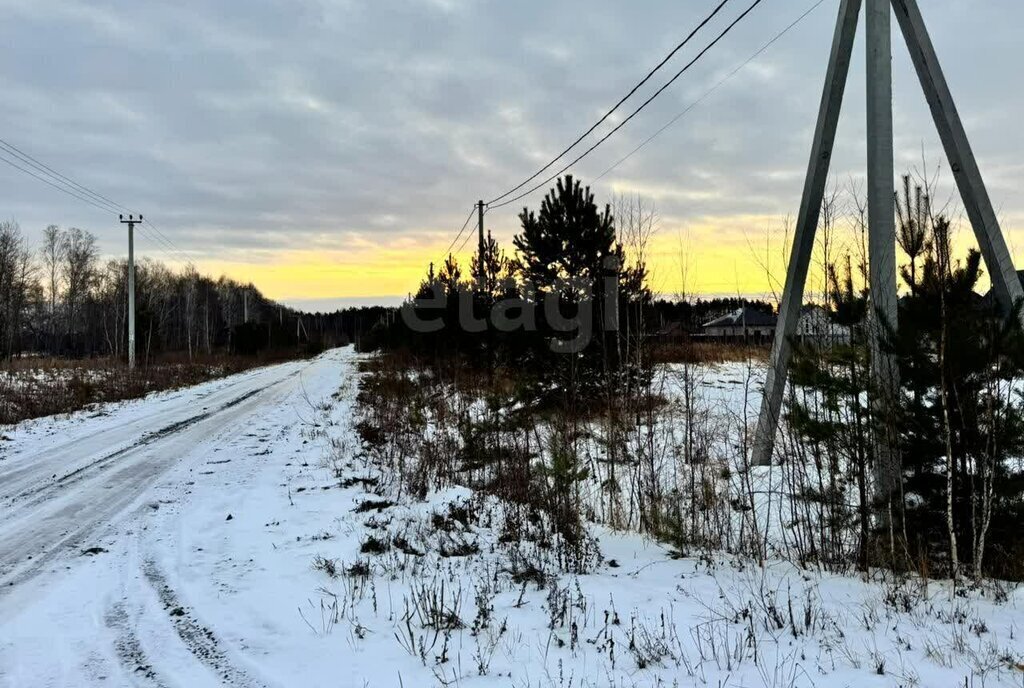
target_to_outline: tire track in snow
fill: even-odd
[[[267,685],[249,675],[246,671],[232,664],[219,639],[210,628],[201,624],[193,615],[190,608],[183,605],[177,595],[153,560],[146,560],[142,568],[144,577],[157,594],[179,638],[195,658],[214,672],[225,685],[245,687]]]
[[[275,388],[301,374],[301,369],[286,374],[270,383],[232,399],[213,410],[198,414],[151,433],[128,447],[120,449],[65,475],[62,482],[48,481],[12,507],[10,500],[0,512],[3,518],[9,518],[0,530],[0,555],[0,602],[9,595],[14,587],[32,579],[54,560],[72,550],[86,546],[87,539],[110,524],[112,518],[129,505],[196,445],[189,437],[201,431],[203,420],[215,425],[221,417],[221,424],[211,430],[218,431],[230,428],[231,418],[253,412],[248,407],[256,404],[254,397]],[[267,404],[275,395],[261,396]]]
[[[184,425],[161,428],[172,433],[204,418],[188,417],[200,405],[205,413],[209,409],[202,403],[213,397],[229,400],[214,408],[213,415],[245,400],[228,396],[250,388],[252,392],[267,390],[300,373],[300,368],[274,380],[274,366],[258,370],[254,376],[244,372],[237,379],[227,378],[216,382],[213,388],[203,387],[201,391],[190,396],[187,389],[172,397],[126,401],[122,411],[129,415],[108,423],[105,419],[79,418],[69,426],[73,429],[70,439],[51,444],[40,450],[26,452],[24,447],[17,448],[12,456],[16,461],[0,473],[0,508],[6,508],[53,486],[60,480],[66,481],[79,473],[89,473],[98,464],[106,465],[144,443],[159,440],[158,431],[145,431],[166,412]],[[59,478],[63,465],[78,466],[83,458],[87,463]],[[153,409],[151,414],[138,414],[138,408]],[[20,441],[31,445],[31,438],[27,437]],[[97,432],[81,431],[96,426]],[[26,423],[44,422],[51,419],[40,419]],[[109,437],[109,441],[102,447],[102,440]],[[64,427],[65,423],[58,422],[57,427]]]
[[[128,408],[134,404],[147,403],[147,398],[108,402],[122,407],[111,412],[102,410],[86,415],[71,414],[69,421],[76,426],[83,426],[96,419],[106,417]],[[232,386],[232,380],[228,377],[208,383],[202,383],[210,386],[192,396],[192,403],[197,404],[212,396],[223,392]],[[0,470],[0,484],[8,485],[21,476],[31,474],[35,469],[31,462],[26,466],[19,463],[17,467]],[[129,416],[104,426],[103,431],[112,434],[128,430],[145,421],[137,417]],[[9,450],[9,456],[0,451],[0,461],[7,459],[20,459],[24,450],[17,444],[30,442],[30,438],[19,441],[4,437],[0,432],[0,449],[4,449],[4,441],[14,443],[14,448]],[[82,438],[76,437],[71,439],[51,445],[46,449],[47,453],[63,453],[81,443]],[[175,402],[190,392],[191,388],[186,387],[170,392],[172,396],[161,398],[157,403]],[[41,425],[55,418],[51,416],[25,420],[24,423]]]
[[[226,403],[214,410],[204,412],[183,420],[173,423],[158,430],[147,433],[132,445],[112,453],[94,462],[70,472],[56,479],[55,484],[60,487],[65,487],[81,479],[91,470],[101,468],[111,460],[136,449],[149,445],[163,438],[185,429],[196,423],[214,416],[221,412],[234,407],[264,390],[256,388]]]
[[[5,508],[14,505],[20,500],[40,496],[45,497],[44,493],[54,490],[68,487],[96,472],[100,471],[119,458],[136,450],[145,447],[238,405],[271,387],[283,383],[286,378],[272,384],[266,388],[253,390],[231,400],[215,409],[198,414],[145,434],[135,442],[103,456],[96,460],[52,480],[48,483],[25,490],[7,497]]]
[[[109,609],[104,616],[104,622],[107,627],[116,633],[114,648],[117,659],[125,672],[131,679],[133,685],[142,685],[157,688],[164,688],[168,685],[162,681],[153,668],[139,640],[130,627],[128,614],[123,602],[118,602]]]

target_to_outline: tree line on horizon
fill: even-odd
[[[79,358],[90,357],[126,358],[128,340],[127,259],[102,260],[94,234],[78,228],[45,227],[37,250],[32,250],[25,235],[16,221],[0,221],[0,362],[24,355]],[[267,350],[312,352],[356,340],[388,314],[389,308],[354,308],[328,313],[304,313],[267,298],[257,287],[223,276],[215,279],[201,273],[191,264],[176,270],[159,261],[146,258],[136,262],[136,355],[142,365],[166,353],[185,354],[190,360],[219,353],[250,355]]]

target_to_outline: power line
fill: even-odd
[[[760,4],[763,0],[755,0],[743,13],[732,22],[692,60],[618,125],[581,155],[554,175],[529,190],[507,201],[495,205],[487,204],[486,211],[502,207],[518,200],[541,188],[588,155],[625,125],[699,60]],[[700,98],[614,166],[601,175],[602,177],[638,151],[663,132],[697,104],[707,98],[710,94],[760,55],[826,0],[818,0],[815,4],[782,31],[764,45],[742,64],[734,70]],[[497,200],[517,190],[548,168],[570,150],[603,121],[645,82],[680,48],[677,48],[624,98],[596,124],[554,160],[520,185],[500,196]],[[449,246],[445,256],[450,254],[452,248],[464,233],[473,213],[472,209],[459,232]],[[457,253],[461,253],[472,234],[461,242]],[[724,6],[724,2],[717,7],[709,19]],[[686,40],[691,38],[696,29]]]
[[[151,241],[153,248],[161,253],[170,261],[179,261],[185,263],[191,262],[189,258],[183,253],[167,246],[167,244],[163,243],[158,236],[145,226],[145,219],[144,221],[136,226],[140,233],[145,236]]]
[[[650,143],[710,96],[722,86],[752,62],[759,57],[786,34],[800,23],[815,10],[825,2],[825,0],[818,0],[813,5],[743,62],[704,93],[701,97],[694,101],[625,156],[601,173],[594,181],[599,181]]]
[[[122,211],[131,214],[139,214],[131,209],[79,183],[0,137],[0,153],[12,156],[20,163],[30,166],[27,168],[4,157],[0,157],[4,162],[50,186],[106,212],[120,215]],[[177,255],[179,260],[189,263],[187,255],[150,221],[144,220],[150,231],[149,234],[157,244],[161,244]],[[165,255],[172,260],[176,259],[165,251]],[[140,225],[140,231],[144,227]]]
[[[469,233],[463,241],[456,252],[457,254],[462,252],[469,241],[472,238],[473,234]],[[485,206],[485,215],[487,211],[487,209]]]
[[[466,230],[474,214],[478,211],[478,207],[475,203],[471,208],[470,212],[459,231],[448,247],[438,264],[443,265],[447,259],[456,243],[465,233],[466,237],[462,242],[455,253],[461,253],[465,246],[473,235],[471,232],[466,235]]]
[[[514,193],[539,176],[567,154],[604,122],[628,99],[633,95],[645,84],[680,50],[688,44],[695,36],[703,28],[722,10],[729,0],[722,0],[706,18],[695,28],[638,83],[596,122],[563,151],[532,175],[513,188],[487,202],[487,205],[493,204]]]
[[[178,259],[185,263],[192,262],[188,255],[175,244],[147,218],[139,225],[139,229],[145,231],[157,241],[161,243],[176,255]]]
[[[727,82],[765,52],[793,29],[825,2],[825,0],[818,0],[793,21],[764,44],[749,57],[720,80],[700,97],[641,143],[629,153],[599,175],[595,181],[603,178],[642,149],[672,126],[680,119],[705,100]],[[463,241],[457,252],[461,253],[469,239]],[[465,224],[459,235],[460,237],[465,228]],[[493,207],[501,207],[502,204]]]
[[[176,250],[183,253],[173,242],[169,237],[165,234],[153,223],[148,218],[144,220],[144,224],[157,235],[167,244],[168,244]]]
[[[665,84],[646,100],[625,119],[574,160],[554,174],[525,192],[491,207],[498,208],[511,204],[529,195],[548,184],[587,156],[629,122],[699,60],[728,34],[733,28],[756,8],[764,0],[756,0],[738,17],[732,22],[710,43],[694,58],[678,72]]]
[[[74,198],[90,205],[105,213],[117,214],[117,209],[101,203],[86,195],[82,192],[78,192],[75,187],[68,185],[61,185],[53,181],[54,177],[47,178],[36,172],[39,168],[33,165],[34,169],[24,167],[5,156],[9,151],[0,150],[0,160],[12,167]],[[157,249],[170,259],[176,260],[171,256],[157,244]],[[24,161],[22,157],[16,156],[19,160]]]
[[[6,163],[12,167],[37,179],[66,194],[91,205],[106,213],[116,213],[108,207],[107,207],[96,202],[88,197],[75,192],[69,188],[61,186],[47,178],[40,175],[31,169],[23,167],[1,154],[0,155],[0,160]]]
[[[109,207],[111,211],[116,213],[120,210],[127,212],[134,212],[99,194],[69,178],[4,140],[0,138],[0,146],[8,152],[39,171],[62,184],[72,189],[95,199],[100,203]]]
[[[441,262],[442,264],[449,254],[450,255],[452,248],[455,244],[461,238],[469,224],[469,223],[477,209],[475,204],[471,209],[462,227],[456,236],[452,241],[442,257]],[[463,246],[466,245],[464,241]],[[468,235],[472,237],[472,234]]]

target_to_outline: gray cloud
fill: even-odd
[[[615,0],[567,3],[485,0],[244,0],[180,0],[167,4],[127,0],[0,0],[4,57],[0,65],[0,136],[106,195],[144,211],[181,247],[198,257],[237,255],[240,251],[342,246],[354,236],[389,247],[398,237],[427,245],[445,244],[475,200],[502,192],[559,151],[679,40],[714,3],[710,1],[626,3]],[[595,190],[606,198],[614,187],[651,192],[665,221],[681,224],[715,216],[781,216],[796,210],[834,20],[835,2],[826,2],[800,26],[656,141],[602,180]],[[996,202],[1008,219],[1021,218],[1021,146],[1018,37],[1024,7],[1013,0],[928,0],[924,10]],[[811,0],[769,0],[663,97],[575,171],[584,181],[594,178],[701,94],[811,4]],[[3,166],[0,214],[14,216],[30,231],[52,222],[91,228],[111,253],[119,246],[121,230],[111,219]],[[898,169],[918,164],[923,154],[938,163],[940,148],[899,36],[895,42]],[[863,64],[856,60],[833,171],[840,180],[863,169]],[[500,237],[515,231],[515,207],[488,216]]]

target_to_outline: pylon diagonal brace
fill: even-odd
[[[1024,292],[966,133],[916,0],[892,0],[892,6],[907,45],[967,213],[999,301],[1006,309],[1024,297]]]
[[[752,463],[767,466],[771,461],[792,350],[791,341],[798,323],[807,275],[812,256],[816,231],[820,216],[843,98],[847,82],[862,0],[842,0],[839,11],[816,127],[787,273],[777,326],[767,373],[764,392],[753,449]]]

